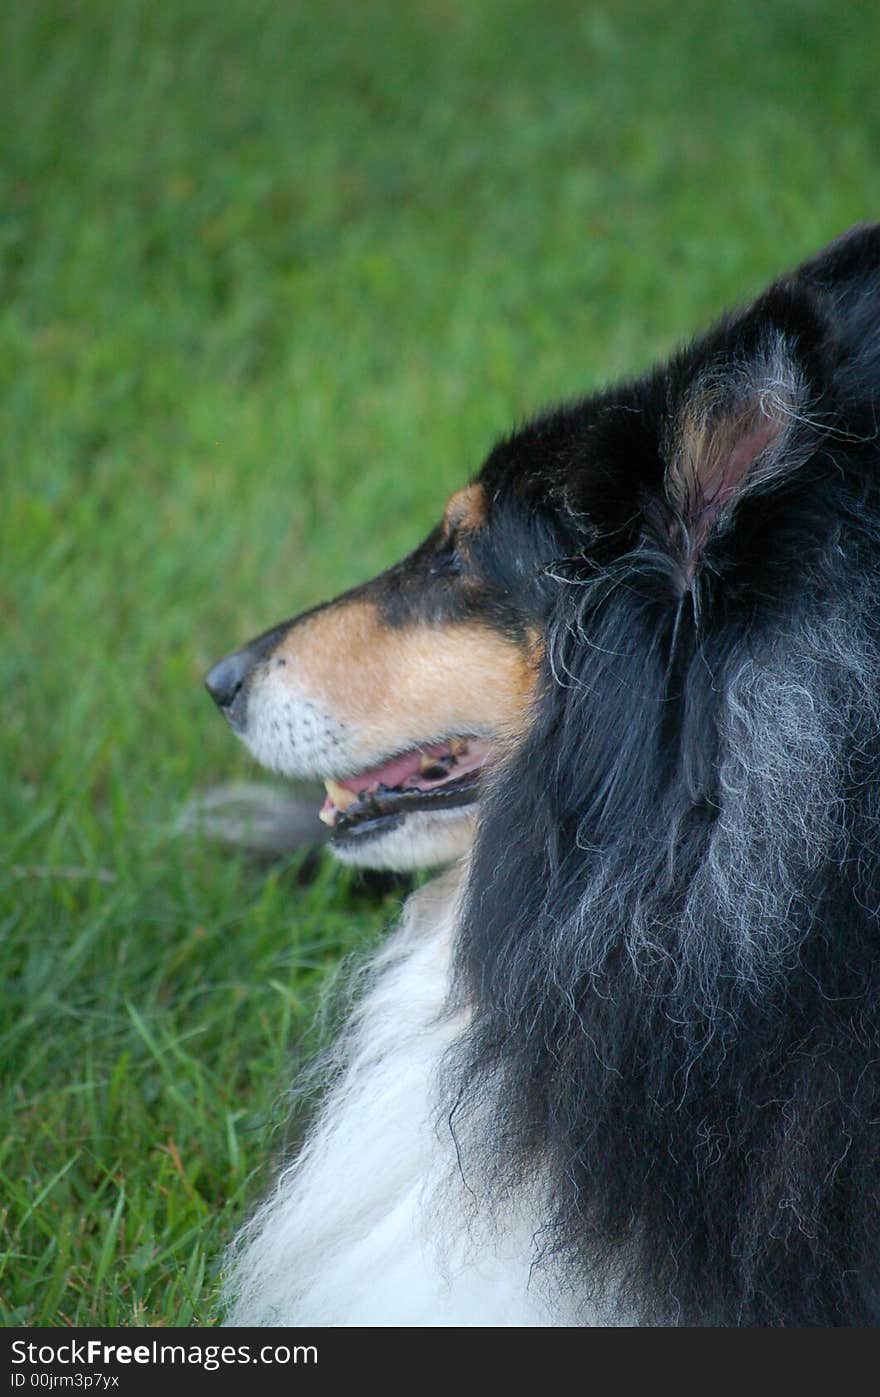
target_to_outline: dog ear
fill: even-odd
[[[767,489],[802,465],[818,443],[826,374],[824,363],[828,326],[811,291],[788,282],[774,287],[741,318],[728,322],[705,347],[706,351],[672,404],[663,443],[664,468],[662,517],[665,521],[665,541],[675,554],[684,586],[690,583],[711,539],[731,525],[738,504],[748,494]]]
[[[826,293],[831,299],[837,316],[846,319],[849,314],[857,312],[866,298],[872,298],[875,305],[880,279],[880,224],[863,223],[855,226],[842,234],[797,268],[792,279]]]

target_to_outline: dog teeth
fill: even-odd
[[[329,779],[324,782],[327,793],[331,800],[338,810],[344,811],[357,801],[358,797],[355,793],[335,780]],[[333,821],[329,818],[327,824]]]
[[[459,757],[465,754],[468,749],[468,743],[466,739],[462,738],[452,738],[449,743],[449,747],[451,752],[455,757]]]

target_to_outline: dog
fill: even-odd
[[[375,579],[264,633],[212,668],[205,683],[233,730],[271,771],[327,782],[322,817],[342,862],[397,870],[442,864],[445,870],[407,899],[400,924],[366,971],[360,997],[327,1067],[324,1098],[299,1153],[239,1239],[229,1271],[232,1324],[520,1326],[576,1325],[865,1326],[880,1319],[880,226],[856,227],[648,375],[546,413],[498,443],[420,547]]]

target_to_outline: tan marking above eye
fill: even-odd
[[[444,528],[448,536],[456,530],[471,531],[481,527],[486,522],[486,500],[482,484],[475,482],[454,493],[447,502],[443,518]]]
[[[271,656],[286,659],[287,665],[272,672],[272,682],[302,687],[339,720],[355,728],[376,757],[428,740],[460,734],[512,734],[521,730],[536,679],[536,651],[533,644],[524,649],[478,621],[388,628],[373,603],[355,601],[330,607],[291,627]]]

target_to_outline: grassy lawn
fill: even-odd
[[[0,917],[2,1080],[0,1317],[6,1324],[203,1324],[215,1321],[221,1251],[257,1194],[281,1133],[291,1057],[328,970],[394,916],[396,896],[372,897],[325,859],[305,882],[293,862],[266,869],[174,830],[179,809],[196,790],[255,774],[200,689],[208,663],[260,628],[372,573],[416,541],[499,433],[540,405],[644,366],[714,314],[854,221],[878,215],[880,7],[865,3],[622,0],[618,3],[304,0],[33,0],[3,7],[0,19],[0,266],[2,734]]]

